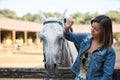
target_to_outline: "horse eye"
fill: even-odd
[[[45,38],[43,35],[39,35],[41,41],[42,40]]]
[[[44,38],[40,37],[40,41],[43,41],[43,39]]]
[[[63,35],[61,38],[60,36],[60,40],[64,39]]]

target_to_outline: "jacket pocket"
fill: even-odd
[[[100,55],[96,54],[95,56],[94,63],[95,68],[94,66],[95,71],[98,71],[96,70],[101,71],[102,71],[105,60],[104,56],[102,55]]]

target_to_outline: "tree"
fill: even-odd
[[[2,9],[4,10],[0,10],[0,16],[2,17],[6,17],[14,19],[18,18],[17,17],[15,12],[8,9]]]
[[[120,23],[120,12],[118,11],[110,11],[105,14],[107,15],[112,19],[113,23]]]
[[[29,21],[33,21],[34,17],[34,15],[30,13],[28,13],[22,17],[22,20]]]

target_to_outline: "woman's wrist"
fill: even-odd
[[[69,31],[69,30],[73,24],[74,23],[72,19],[73,18],[69,18],[67,19],[66,20],[65,31]]]
[[[65,31],[69,31],[69,27],[70,28],[67,24],[65,27]]]

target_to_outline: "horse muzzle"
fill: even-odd
[[[45,68],[46,70],[49,74],[53,74],[57,73],[57,64],[55,63],[53,64],[45,64]]]

